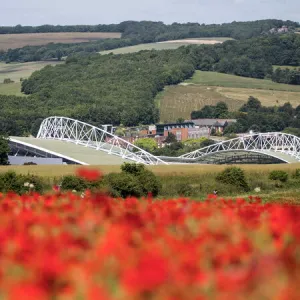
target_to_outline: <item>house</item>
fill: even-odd
[[[236,122],[236,119],[194,119],[196,120],[192,120],[189,122],[193,122],[196,128],[207,128],[205,129],[209,130],[209,135],[213,127],[216,131],[217,132],[222,133],[227,126],[231,124]]]
[[[195,127],[195,124],[191,121],[186,121],[188,122],[180,123],[176,123],[158,124],[156,126],[156,134],[162,136],[166,136],[165,133],[166,132],[170,132],[174,129],[184,129],[191,128]]]

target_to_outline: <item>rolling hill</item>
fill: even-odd
[[[250,95],[257,98],[266,106],[282,105],[289,101],[294,107],[300,104],[300,86],[281,84],[275,83],[269,80],[256,79],[212,72],[208,72],[196,71],[192,78],[176,86],[169,86],[165,88],[163,92],[156,97],[156,103],[160,110],[160,121],[165,122],[175,121],[179,118],[190,119],[190,113],[194,110],[198,110],[207,105],[214,105],[220,101],[226,102],[231,111],[239,109],[248,99]]]

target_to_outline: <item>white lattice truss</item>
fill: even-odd
[[[282,133],[258,133],[256,134],[252,134],[221,142],[209,146],[192,152],[184,155],[180,156],[181,159],[198,160],[207,156],[212,155],[215,153],[230,152],[243,151],[250,152],[259,153],[271,156],[279,159],[288,163],[292,162],[283,158],[279,155],[283,153],[285,157],[290,157],[292,161],[298,161],[300,161],[300,138],[293,135]]]
[[[166,162],[136,146],[117,136],[104,130],[83,122],[69,118],[63,117],[50,117],[42,121],[37,137],[38,139],[52,139],[66,141],[103,151],[109,154],[116,155],[135,162],[148,165],[167,164]]]

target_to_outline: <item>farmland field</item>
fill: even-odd
[[[111,53],[116,54],[122,54],[138,52],[144,50],[159,50],[176,49],[182,46],[185,46],[193,44],[212,44],[221,43],[227,40],[230,40],[230,38],[201,38],[197,39],[190,39],[174,40],[155,43],[142,44],[134,46],[125,47],[112,50],[104,51],[100,52],[102,55]]]
[[[300,86],[289,85],[276,83],[269,80],[263,80],[248,78],[213,72],[206,72],[196,71],[193,77],[180,85],[166,87],[162,93],[157,96],[157,104],[160,109],[160,121],[165,122],[175,121],[179,118],[189,119],[191,111],[200,109],[206,105],[214,105],[220,101],[225,101],[228,105],[231,111],[236,110],[245,103],[250,96],[256,97],[266,106],[282,105],[288,101],[294,106],[300,105]]]
[[[27,78],[35,71],[39,70],[48,65],[56,65],[64,62],[52,61],[54,62],[49,61],[43,62],[44,61],[40,62],[18,63],[9,63],[11,64],[0,63],[0,94],[11,95],[23,95],[21,92],[21,86],[20,79],[23,78],[23,79]],[[3,84],[4,78],[10,78],[14,83],[7,84]]]
[[[49,43],[79,43],[93,41],[102,39],[113,38],[121,38],[121,33],[107,32],[84,32],[86,33],[78,32],[73,32],[67,33],[61,32],[59,33],[42,33],[20,34],[4,34],[0,35],[0,50],[5,50],[24,47],[28,45],[33,46],[41,45],[45,45]]]

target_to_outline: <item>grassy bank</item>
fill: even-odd
[[[246,165],[240,166],[245,172],[246,177],[250,190],[246,193],[237,187],[233,185],[222,184],[216,180],[217,174],[225,169],[227,166],[205,165],[182,165],[160,166],[147,167],[156,174],[160,179],[162,185],[162,189],[158,198],[185,196],[183,197],[190,197],[194,199],[204,199],[206,195],[211,193],[217,188],[220,197],[247,197],[250,195],[262,197],[263,201],[278,201],[283,199],[288,203],[300,203],[300,197],[298,196],[300,191],[300,180],[292,178],[296,169],[300,169],[300,164],[284,164],[280,165]],[[63,176],[74,174],[79,166],[9,166],[7,167],[0,167],[0,173],[12,170],[19,174],[31,174],[40,176],[48,187],[55,183],[60,182]],[[286,171],[289,175],[288,181],[284,183],[273,181],[269,179],[269,173],[274,170],[281,170]],[[120,166],[95,166],[91,167],[102,171],[104,175],[116,172],[120,172]],[[255,191],[256,188],[260,188],[259,192]]]

